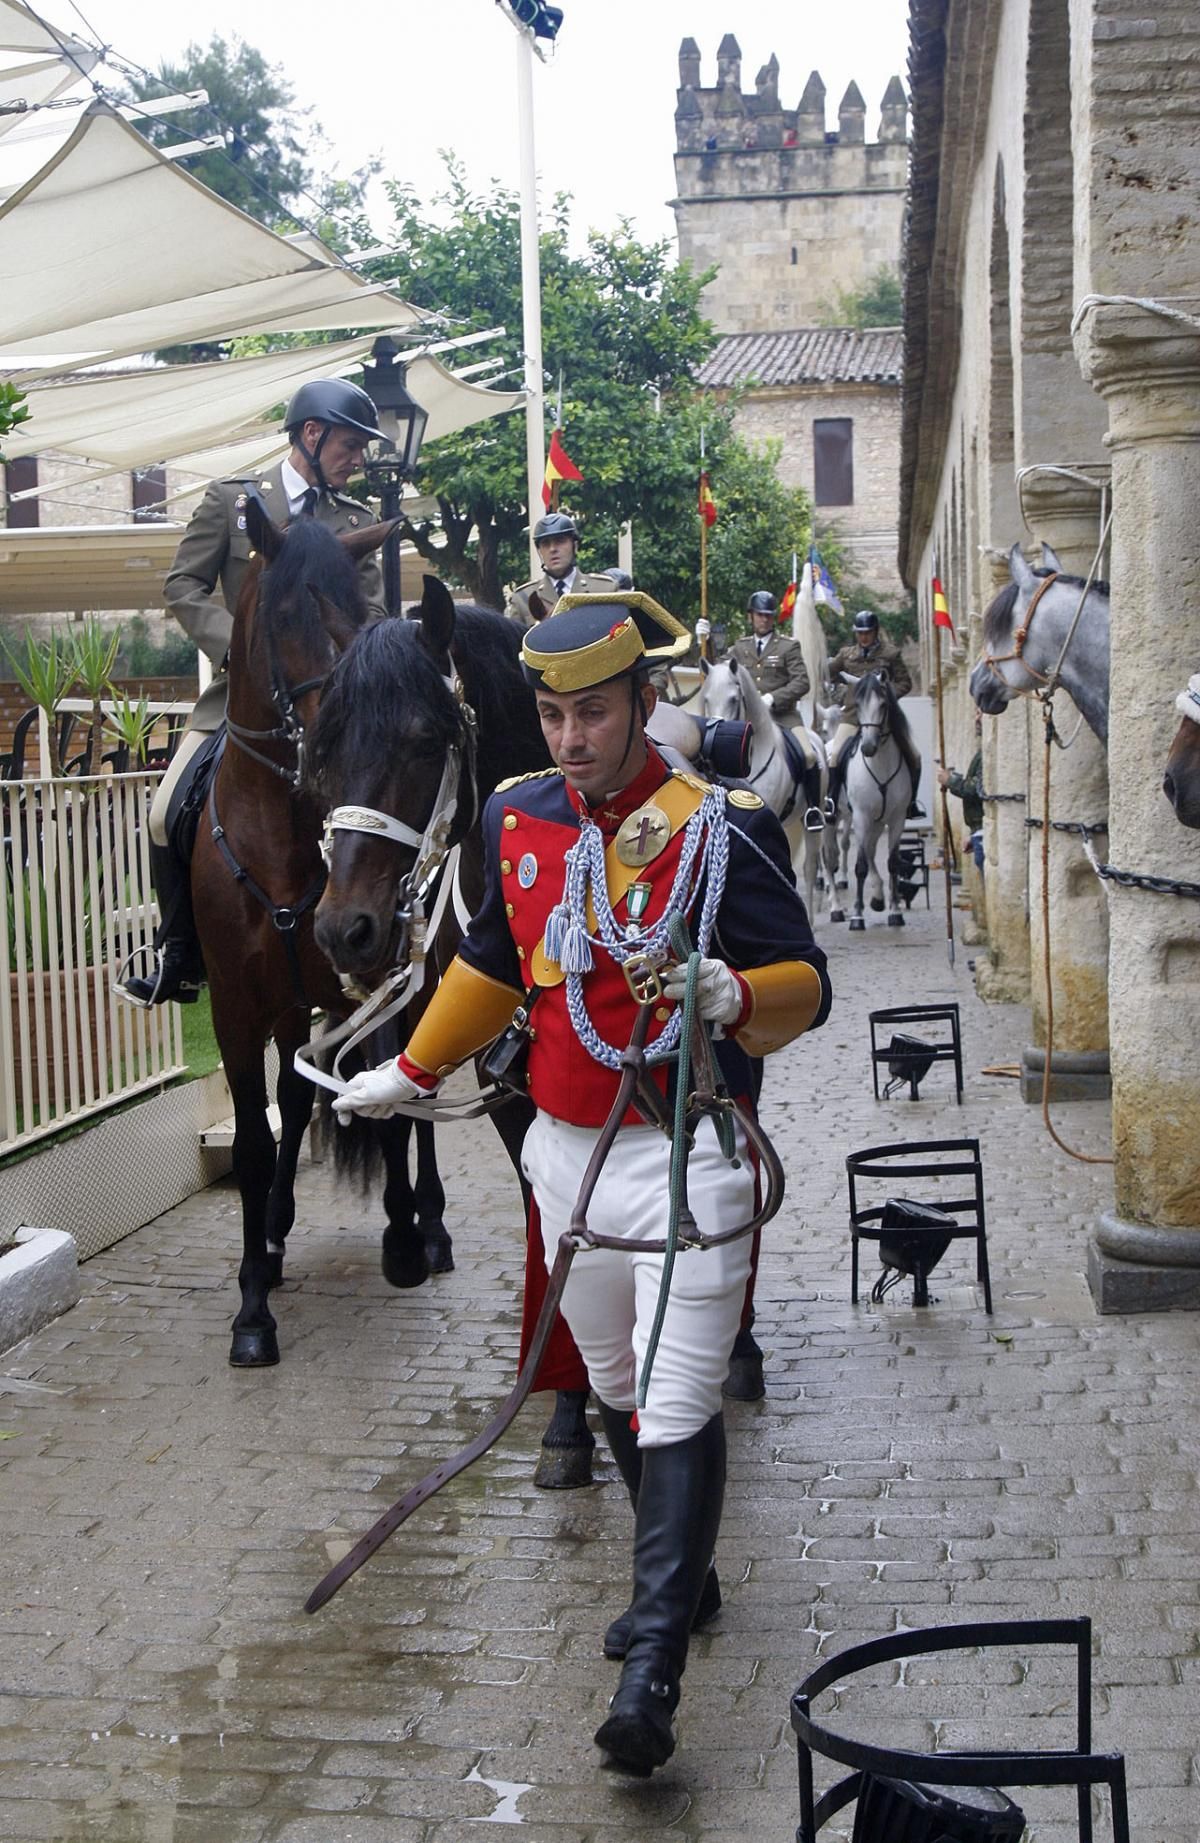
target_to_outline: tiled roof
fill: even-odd
[[[901,379],[902,335],[900,328],[855,330],[847,328],[811,328],[780,332],[724,335],[698,375],[701,385],[714,389],[748,383],[774,387],[811,384],[870,383],[898,385]]]

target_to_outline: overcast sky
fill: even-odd
[[[537,155],[544,197],[561,188],[575,195],[577,239],[589,226],[608,227],[628,215],[643,238],[673,237],[673,121],[679,40],[694,36],[702,51],[702,82],[716,83],[716,45],[732,29],[741,47],[743,89],[753,91],[755,74],[774,52],[780,61],[780,101],[793,108],[813,67],[827,86],[827,125],[836,129],[838,101],[853,78],[867,101],[867,138],[875,138],[883,89],[892,73],[906,81],[907,7],[905,0],[681,0],[562,0],[565,21],[550,65],[534,67]],[[378,152],[388,175],[406,178],[427,198],[439,182],[438,148],[454,149],[473,184],[517,183],[513,32],[492,0],[355,0],[341,9],[324,0],[274,0],[258,8],[242,0],[205,0],[201,7],[170,0],[79,0],[79,8],[99,39],[151,69],[215,33],[245,38],[285,72],[301,103],[310,103],[331,144],[328,166],[346,174]],[[38,0],[38,11],[62,27],[80,29],[70,0]],[[376,230],[386,236],[386,211],[375,211]]]

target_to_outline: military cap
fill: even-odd
[[[558,692],[577,692],[637,671],[644,661],[678,658],[689,649],[692,637],[687,628],[643,591],[567,594],[559,600],[552,614],[525,633],[520,654],[526,678],[535,686]]]

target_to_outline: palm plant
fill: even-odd
[[[140,765],[145,763],[148,744],[156,719],[149,711],[149,700],[144,694],[135,702],[124,692],[119,692],[113,687],[114,696],[106,722],[106,733],[109,739],[126,751],[130,760]]]
[[[100,699],[107,689],[120,641],[120,630],[105,631],[97,619],[89,616],[71,639],[72,676],[92,702],[85,773],[90,776],[98,772],[102,716]]]
[[[58,635],[53,629],[45,640],[39,640],[28,628],[24,635],[24,653],[13,651],[5,642],[4,650],[14,677],[27,698],[46,715],[51,776],[58,777],[62,771],[58,745],[57,715],[59,704],[78,674],[74,646],[61,643]]]

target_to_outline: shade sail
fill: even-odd
[[[0,67],[11,61],[4,54],[53,54],[65,57],[69,51],[88,70],[98,59],[99,53],[58,28],[51,30],[20,0],[0,0]]]
[[[19,102],[26,104],[32,110],[59,96],[80,81],[80,71],[62,57],[49,57],[13,63],[0,47],[0,105],[9,106]],[[0,137],[11,136],[29,116],[20,113],[0,114]]]
[[[307,380],[355,371],[373,344],[369,337],[232,361],[94,375],[69,382],[31,387],[27,395],[31,418],[5,438],[6,454],[12,459],[50,449],[119,470],[174,461],[197,450],[237,443],[273,408]],[[428,413],[427,442],[515,408],[524,402],[523,392],[496,392],[459,380],[435,358],[416,356],[407,364],[407,388]]]
[[[79,326],[82,306],[89,320],[107,319],[261,280],[328,267],[218,197],[162,155],[107,104],[91,103],[66,143],[0,207],[0,348]]]

